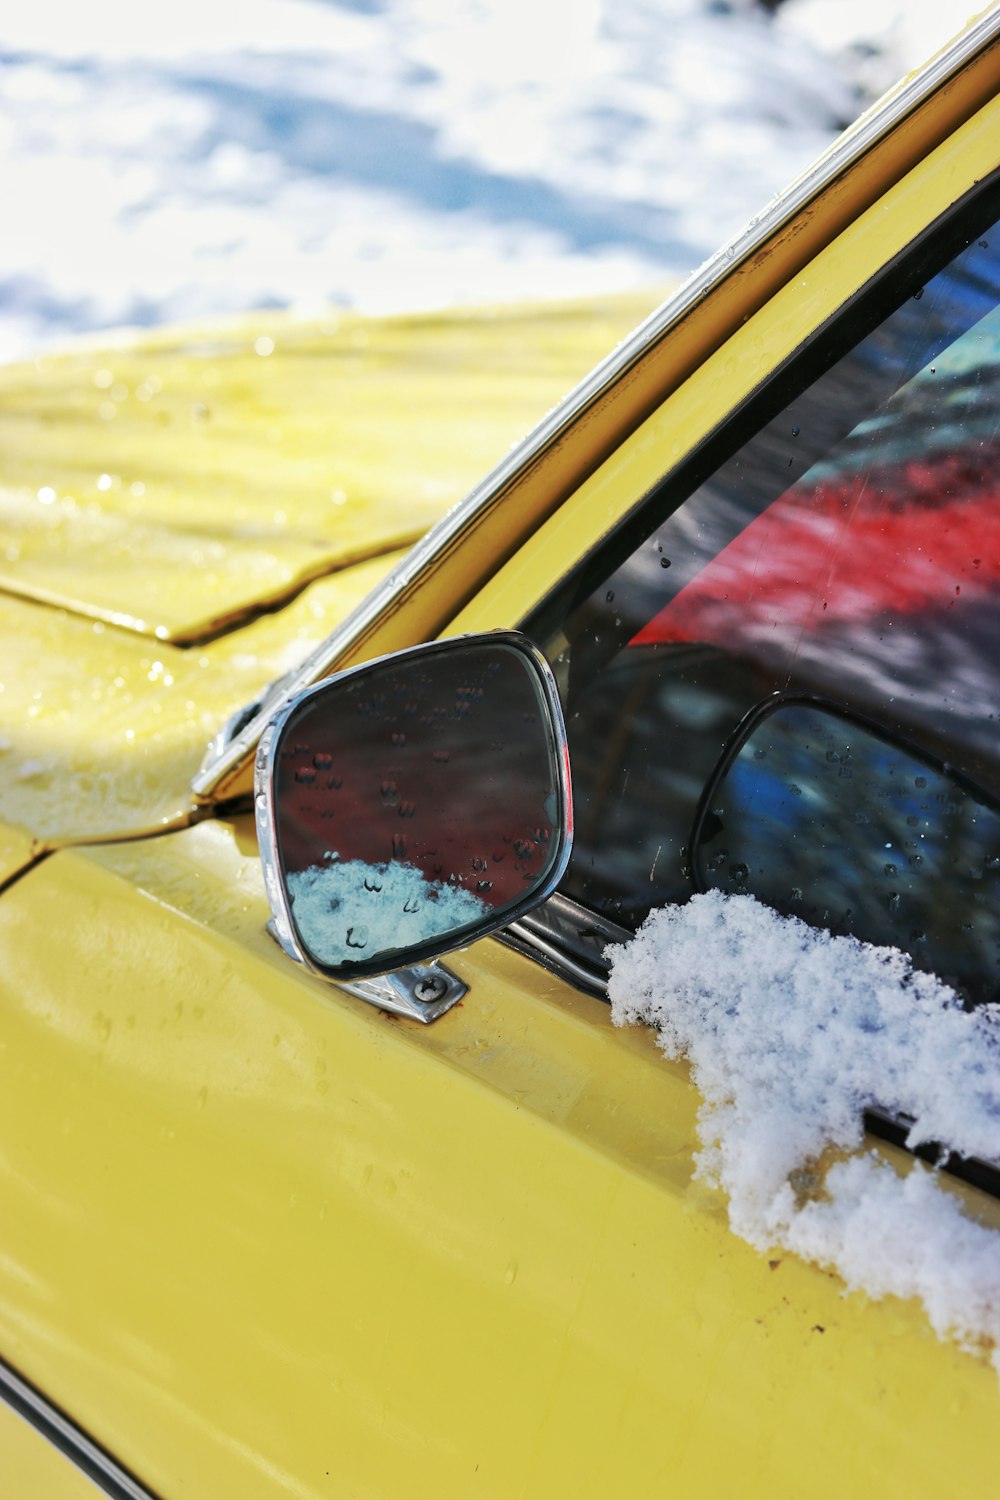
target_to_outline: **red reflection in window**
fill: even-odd
[[[842,479],[793,487],[753,521],[632,638],[631,645],[693,641],[732,646],[738,639],[782,626],[813,632],[835,621],[862,622],[876,616],[910,615],[983,601],[997,592],[1000,569],[1000,444],[970,452],[948,453]]]

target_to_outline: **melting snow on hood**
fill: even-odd
[[[613,963],[610,991],[615,1024],[648,1023],[668,1058],[687,1057],[702,1097],[698,1175],[727,1192],[732,1229],[761,1251],[778,1245],[839,1272],[850,1289],[921,1299],[935,1331],[970,1349],[988,1349],[1000,1375],[1000,1235],[969,1218],[932,1172],[917,1161],[903,1177],[875,1153],[861,1153],[864,1109],[878,1107],[913,1119],[908,1145],[942,1140],[961,1155],[1000,1159],[1000,1027],[993,1007],[966,1014],[953,991],[932,975],[916,972],[905,954],[814,929],[794,918],[782,918],[750,897],[708,893],[652,913],[631,943],[608,951]]]

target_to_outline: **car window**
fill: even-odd
[[[686,898],[705,883],[754,892],[754,882],[719,837],[699,869],[691,848],[696,819],[715,815],[702,804],[743,720],[779,695],[816,700],[930,767],[927,797],[945,804],[957,784],[981,806],[980,843],[972,851],[984,877],[976,901],[995,912],[985,820],[1000,794],[1000,666],[1000,234],[993,230],[1000,202],[995,181],[967,201],[870,286],[678,473],[666,476],[604,546],[563,584],[524,625],[546,649],[563,690],[574,774],[575,850],[561,893],[620,928],[634,929],[652,907]],[[877,924],[858,915],[858,850],[829,817],[799,830],[780,856],[788,865],[783,898],[772,880],[764,898],[815,923],[910,949],[918,966],[955,969],[954,941],[946,954],[913,925],[912,907],[898,896],[899,875],[938,883],[940,901],[948,901],[949,866],[921,857],[920,829],[870,873]],[[1000,977],[1000,934],[983,915],[974,968],[950,974],[975,999],[995,995]],[[811,898],[795,870],[796,845],[822,851],[826,883],[822,900]],[[851,777],[885,775],[879,760],[846,768]],[[839,820],[856,820],[859,805],[846,801]]]

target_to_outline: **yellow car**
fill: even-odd
[[[661,1057],[649,1027],[615,1027],[607,1001],[609,956],[652,912],[754,896],[783,920],[910,952],[916,974],[940,973],[963,1000],[952,1021],[993,1013],[1000,948],[997,611],[1000,604],[1000,11],[995,7],[886,98],[586,378],[463,500],[422,534],[478,458],[628,309],[509,314],[479,329],[455,319],[171,335],[3,371],[0,588],[0,1494],[14,1496],[434,1497],[988,1495],[997,1487],[1000,1170],[958,1133],[939,1183],[981,1248],[979,1315],[948,1340],[949,1311],[833,1270],[834,1259],[739,1237],[716,1175],[697,1172],[699,1096],[686,1061]],[[919,1133],[899,1099],[872,1097],[866,1144],[906,1177]],[[788,1191],[821,1202],[824,1179],[798,1173]],[[297,400],[318,370],[330,382],[327,402]],[[370,917],[392,890],[396,921]]]

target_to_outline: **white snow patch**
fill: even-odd
[[[296,926],[316,960],[329,966],[367,961],[428,940],[445,932],[456,932],[475,921],[490,909],[481,898],[459,886],[428,880],[416,866],[399,861],[371,864],[358,860],[340,862],[332,851],[326,864],[287,874]]]
[[[892,22],[901,0],[845,0],[852,18],[833,25],[813,0],[789,0],[772,22],[752,0],[551,0],[544,6],[510,0],[248,0],[236,8],[214,0],[176,0],[149,25],[146,9],[123,0],[37,0],[0,14],[0,195],[6,211],[0,249],[0,358],[118,323],[145,325],[278,306],[306,312],[341,305],[377,312],[653,286],[684,276],[814,157],[866,100],[857,79],[878,63],[888,76],[920,59],[908,30]],[[936,30],[958,29],[950,0]]]
[[[937,1335],[953,1337],[965,1348],[989,1348],[1000,1375],[1000,1235],[969,1218],[929,1170],[917,1162],[903,1178],[876,1154],[861,1154],[864,1109],[875,1106],[913,1119],[908,1144],[938,1140],[965,1157],[1000,1158],[1000,1030],[993,1007],[966,1014],[953,991],[933,976],[914,971],[906,954],[811,928],[796,918],[782,918],[750,897],[710,892],[652,913],[630,944],[610,949],[612,1015],[616,1024],[649,1023],[668,1058],[688,1057],[700,1093],[698,1175],[727,1192],[731,1227],[759,1250],[780,1246],[837,1270],[851,1289],[921,1299]],[[824,1169],[824,1152],[856,1152]]]

